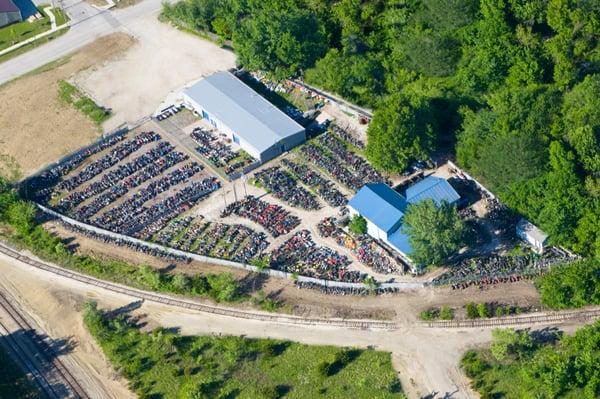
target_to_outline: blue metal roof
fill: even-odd
[[[446,201],[452,204],[461,198],[458,194],[445,178],[433,176],[429,176],[421,181],[407,188],[406,193],[407,201],[410,203],[416,203],[426,199],[431,199],[438,205],[440,205],[442,201]]]
[[[268,149],[285,138],[304,131],[304,128],[236,77],[232,73],[221,71],[206,77],[190,87],[184,90],[184,94],[201,106],[210,114],[219,120],[258,151],[262,152]]]
[[[409,257],[412,252],[412,248],[409,243],[409,236],[402,232],[402,228],[399,228],[398,230],[388,237],[388,242],[396,249],[400,251],[404,254]]]
[[[36,7],[31,0],[12,0],[12,1],[16,7],[20,10],[22,19],[25,20],[31,16],[36,14],[38,11]],[[0,1],[1,4],[3,2],[1,1]]]
[[[403,216],[406,209],[407,204],[403,196],[384,183],[369,183],[362,187],[349,202],[348,205],[355,209],[359,214],[367,219],[379,228],[387,233],[395,229]]]

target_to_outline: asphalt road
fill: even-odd
[[[71,19],[71,28],[67,33],[52,41],[31,50],[0,64],[0,84],[4,83],[53,61],[65,56],[99,37],[118,31],[126,32],[129,25],[139,18],[149,14],[157,13],[161,7],[162,0],[145,0],[134,6],[122,10],[110,11],[101,11],[80,0],[63,0],[58,3],[67,13]]]

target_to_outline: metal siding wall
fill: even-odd
[[[300,144],[304,143],[306,141],[306,137],[305,130],[296,133],[295,134],[285,138],[283,141],[284,141],[286,148],[286,150],[289,150]]]

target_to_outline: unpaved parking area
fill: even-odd
[[[114,116],[104,124],[105,131],[109,131],[125,122],[133,122],[154,112],[169,95],[178,91],[191,81],[214,72],[235,67],[235,57],[233,53],[223,49],[210,42],[180,31],[158,21],[156,15],[149,15],[138,20],[128,27],[128,32],[137,39],[137,44],[121,57],[108,61],[97,67],[83,72],[75,78],[75,82],[99,103],[112,109]]]
[[[48,66],[38,73],[25,76],[0,87],[0,157],[14,160],[20,168],[22,174],[26,176],[44,165],[55,161],[65,155],[96,139],[100,133],[97,127],[83,114],[71,106],[65,104],[58,98],[58,81],[66,78],[103,60],[111,59],[133,45],[133,39],[126,34],[120,33],[102,37],[66,59]]]

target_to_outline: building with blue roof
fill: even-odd
[[[443,200],[452,204],[456,203],[461,198],[458,194],[445,178],[434,176],[429,176],[406,189],[406,198],[409,203],[416,203],[426,199],[431,199],[439,206]]]
[[[222,71],[206,77],[183,91],[184,104],[193,109],[213,126],[229,136],[231,140],[255,158],[263,162],[267,161],[305,141],[306,137],[304,128],[240,80],[230,72]]]
[[[404,196],[385,184],[381,183],[369,183],[362,187],[348,203],[349,212],[351,216],[358,215],[364,217],[367,222],[367,233],[374,238],[383,242],[398,252],[405,261],[411,263],[410,256],[412,252],[408,236],[402,232],[402,219],[409,204],[413,204],[430,198],[438,205],[445,201],[455,205],[460,197],[446,179],[435,176],[429,176],[419,182],[407,188]]]

